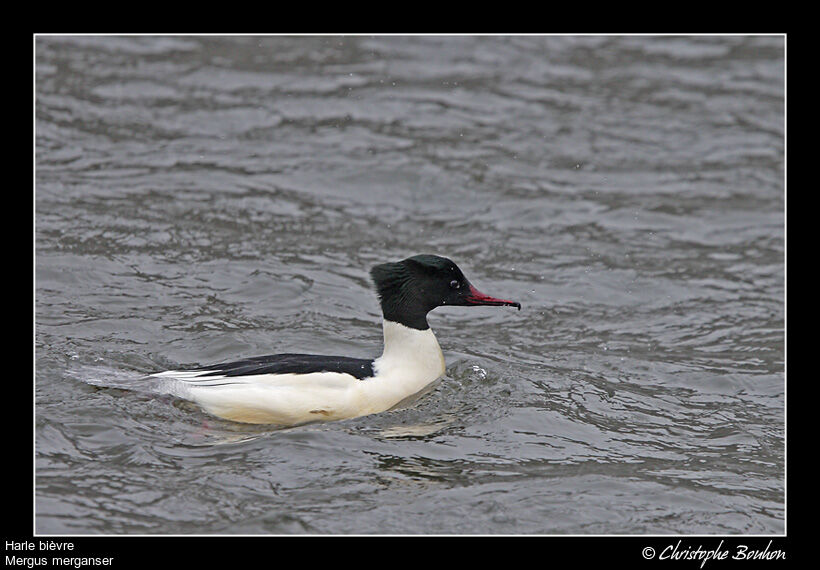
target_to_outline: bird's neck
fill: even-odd
[[[442,351],[433,332],[429,327],[424,330],[420,330],[386,319],[383,321],[384,339],[384,352],[377,362],[382,368],[401,368],[407,370],[416,370],[420,374],[427,376],[432,375],[436,377],[444,373],[444,363]]]

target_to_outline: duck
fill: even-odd
[[[445,359],[439,344],[427,321],[428,313],[439,306],[511,306],[521,310],[521,303],[485,295],[475,288],[452,260],[438,255],[420,254],[399,261],[376,264],[370,271],[382,312],[383,350],[380,356],[370,359],[341,356],[290,353],[259,356],[184,370],[170,370],[151,374],[158,392],[190,401],[210,415],[233,422],[292,426],[315,422],[348,419],[387,411],[424,392],[445,373]]]

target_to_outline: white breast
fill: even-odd
[[[442,352],[434,334],[430,328],[422,331],[389,321],[383,323],[385,344],[383,355],[374,361],[374,377],[360,382],[357,386],[360,415],[380,412],[391,408],[403,400],[421,391],[444,374],[445,364]]]

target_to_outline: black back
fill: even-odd
[[[229,377],[262,374],[306,374],[320,372],[334,372],[345,373],[362,380],[373,376],[373,360],[355,358],[339,356],[329,356],[302,354],[277,354],[274,355],[254,357],[233,362],[213,365],[196,369],[202,371],[210,371],[200,377],[215,376],[224,376]]]

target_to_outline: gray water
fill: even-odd
[[[35,531],[44,534],[771,534],[784,532],[784,442],[784,38],[780,36],[470,37],[37,37],[36,50],[35,335]],[[140,391],[139,377],[152,372],[277,352],[308,352],[366,357],[381,354],[381,315],[367,275],[371,265],[420,253],[451,257],[482,292],[522,302],[523,308],[441,308],[429,315],[447,360],[447,374],[431,392],[401,409],[351,420],[283,429],[223,422],[186,403]]]

